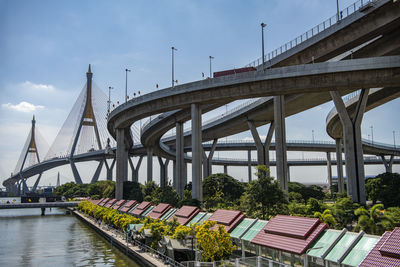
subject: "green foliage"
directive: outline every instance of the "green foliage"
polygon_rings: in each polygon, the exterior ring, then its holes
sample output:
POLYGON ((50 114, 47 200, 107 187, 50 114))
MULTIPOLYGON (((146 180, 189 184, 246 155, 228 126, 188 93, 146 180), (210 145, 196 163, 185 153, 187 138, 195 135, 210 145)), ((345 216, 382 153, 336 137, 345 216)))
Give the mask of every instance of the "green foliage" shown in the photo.
POLYGON ((190 190, 186 190, 185 188, 184 193, 184 195, 182 199, 182 200, 179 201, 178 206, 178 207, 182 207, 184 205, 194 206, 201 207, 201 202, 199 200, 195 199, 192 198, 192 191, 190 190))
POLYGON ((206 221, 200 226, 196 226, 196 237, 198 245, 201 251, 201 261, 218 261, 224 259, 228 259, 236 247, 232 243, 229 233, 226 231, 224 226, 218 225, 217 230, 213 230, 216 224, 215 222, 210 221, 206 221))
POLYGON ((125 181, 123 184, 123 199, 130 199, 135 200, 142 203, 143 199, 142 187, 139 183, 131 181, 125 181))
POLYGON ((383 234, 387 230, 392 230, 395 226, 395 219, 391 216, 390 212, 387 214, 384 209, 384 204, 376 204, 368 210, 362 207, 356 209, 354 213, 358 218, 357 224, 354 231, 358 231, 362 230, 370 234, 375 234, 379 235, 383 234))
MULTIPOLYGON (((293 192, 296 193, 300 194, 303 202, 307 202, 309 198, 314 198, 319 200, 323 200, 325 196, 325 193, 324 193, 322 188, 316 185, 313 185, 307 186, 303 184, 296 182, 289 182, 288 185, 288 189, 289 193, 293 192)), ((296 194, 297 199, 299 195, 296 194)), ((290 199, 290 194, 289 196, 290 199)))
POLYGON ((385 206, 389 207, 393 207, 400 206, 400 174, 396 173, 384 173, 380 174, 374 178, 367 180, 366 185, 367 196, 375 203, 379 199, 385 206))
POLYGON ((152 202, 154 205, 158 205, 160 203, 161 191, 158 185, 153 181, 148 181, 150 182, 146 182, 142 189, 142 191, 144 198, 143 200, 152 202))
POLYGON ((240 182, 227 174, 219 173, 208 176, 203 182, 203 191, 204 205, 207 209, 218 208, 226 208, 239 203, 238 201, 240 197, 244 191, 244 185, 240 182))
POLYGON ((115 182, 107 180, 105 181, 98 181, 88 186, 88 195, 90 196, 97 195, 101 197, 99 198, 108 197, 109 193, 109 191, 112 191, 115 185, 115 182), (105 195, 105 191, 107 195, 106 197, 105 195))
POLYGON ((175 189, 173 189, 171 185, 167 185, 167 186, 161 189, 160 200, 161 203, 166 203, 171 204, 171 205, 176 207, 178 204, 179 200, 179 196, 175 189))
POLYGON ((264 219, 268 219, 272 216, 278 214, 284 214, 287 209, 287 201, 284 193, 280 187, 279 182, 270 177, 269 172, 265 165, 257 166, 257 174, 258 179, 252 181, 248 184, 245 195, 241 199, 242 202, 241 205, 249 216, 258 217, 264 219))
POLYGON ((332 209, 333 215, 335 218, 337 222, 337 228, 341 229, 349 226, 347 225, 351 225, 355 218, 354 210, 358 208, 360 206, 356 203, 353 203, 350 197, 343 197, 345 198, 341 198, 337 199, 332 209))
POLYGON ((80 197, 84 197, 89 196, 88 191, 89 184, 77 184, 73 182, 69 182, 60 186, 55 189, 55 195, 62 196, 64 196, 68 198, 80 197))
POLYGON ((337 224, 337 222, 331 211, 332 210, 326 209, 323 213, 317 212, 314 213, 314 217, 320 219, 330 227, 332 228, 336 228, 337 224))

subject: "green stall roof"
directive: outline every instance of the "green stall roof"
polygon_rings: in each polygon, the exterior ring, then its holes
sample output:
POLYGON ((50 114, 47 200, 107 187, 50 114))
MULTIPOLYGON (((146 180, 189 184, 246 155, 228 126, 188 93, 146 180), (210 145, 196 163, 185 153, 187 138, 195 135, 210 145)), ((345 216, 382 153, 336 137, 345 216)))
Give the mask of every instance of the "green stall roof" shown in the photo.
POLYGON ((263 229, 268 222, 269 221, 262 220, 258 220, 251 228, 247 230, 245 234, 242 236, 241 240, 250 241, 263 229))
POLYGON ((160 219, 163 220, 167 220, 171 217, 176 213, 177 209, 173 208, 171 209, 164 214, 160 219))
POLYGON ((141 214, 141 218, 142 216, 143 218, 147 216, 155 207, 156 206, 150 206, 148 209, 141 214))
POLYGON ((239 238, 251 225, 255 220, 256 219, 246 218, 244 219, 243 219, 241 223, 237 226, 234 229, 230 234, 231 238, 234 238, 239 239, 239 238))
POLYGON ((342 264, 353 266, 358 266, 361 262, 368 254, 373 248, 379 240, 380 237, 376 236, 366 235, 364 235, 349 253, 342 262, 342 264))
POLYGON ((211 217, 212 213, 208 213, 196 223, 201 224, 209 218, 211 217))
POLYGON ((332 249, 328 254, 325 259, 333 262, 337 262, 341 256, 342 256, 352 243, 354 241, 358 234, 356 233, 351 233, 347 232, 338 242, 332 249))
POLYGON ((190 224, 194 224, 198 222, 201 218, 202 217, 207 213, 204 212, 199 212, 197 215, 192 218, 192 220, 191 220, 185 225, 190 226, 190 224))
POLYGON ((332 230, 329 229, 324 231, 324 233, 320 235, 320 236, 308 250, 307 255, 320 258, 326 251, 333 242, 337 239, 341 232, 342 231, 332 230))

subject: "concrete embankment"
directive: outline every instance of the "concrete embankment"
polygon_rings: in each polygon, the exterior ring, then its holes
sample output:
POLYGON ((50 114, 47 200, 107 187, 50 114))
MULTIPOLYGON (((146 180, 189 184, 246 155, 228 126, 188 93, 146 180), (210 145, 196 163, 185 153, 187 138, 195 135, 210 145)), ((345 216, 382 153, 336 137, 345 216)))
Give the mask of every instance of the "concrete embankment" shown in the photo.
POLYGON ((115 246, 135 261, 141 266, 147 266, 151 267, 158 266, 168 266, 158 259, 152 256, 150 253, 142 251, 139 247, 126 242, 124 236, 103 228, 99 226, 93 218, 89 217, 77 210, 70 209, 74 215, 80 219, 97 232, 115 246))

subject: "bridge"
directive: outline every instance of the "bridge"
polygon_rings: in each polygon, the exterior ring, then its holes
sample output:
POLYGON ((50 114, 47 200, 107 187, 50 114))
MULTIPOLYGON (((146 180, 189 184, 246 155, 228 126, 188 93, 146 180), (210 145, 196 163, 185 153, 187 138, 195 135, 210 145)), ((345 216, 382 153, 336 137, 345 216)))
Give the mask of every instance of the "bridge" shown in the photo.
POLYGON ((20 203, 4 204, 0 204, 0 209, 17 209, 36 208, 40 208, 41 210, 41 215, 44 216, 45 214, 45 209, 48 208, 66 208, 77 207, 79 203, 79 201, 73 201, 69 202, 55 202, 35 203, 20 203))
MULTIPOLYGON (((75 162, 97 161, 98 165, 90 182, 97 181, 104 164, 107 170, 107 179, 111 180, 113 167, 117 165, 117 179, 116 198, 122 197, 122 182, 128 179, 127 171, 128 165, 132 168, 133 180, 138 180, 138 170, 144 156, 151 158, 156 155, 161 166, 160 185, 166 185, 166 170, 170 160, 174 161, 174 186, 181 196, 186 183, 185 172, 186 162, 192 162, 193 197, 201 199, 201 178, 211 174, 211 164, 218 164, 226 166, 239 164, 250 166, 255 164, 276 165, 278 178, 286 191, 290 173, 287 166, 301 166, 305 161, 287 159, 286 150, 327 152, 327 160, 311 160, 315 165, 328 164, 328 178, 332 162, 330 153, 336 152, 338 163, 339 184, 343 184, 343 163, 341 152, 345 152, 350 184, 349 193, 355 201, 364 202, 363 184, 364 174, 363 165, 369 161, 361 155, 366 154, 378 155, 389 171, 400 152, 399 148, 366 141, 350 141, 361 132, 358 128, 364 112, 398 97, 400 80, 399 71, 400 64, 398 39, 400 12, 399 4, 388 0, 373 1, 358 1, 351 7, 344 10, 345 16, 339 21, 330 19, 295 40, 268 54, 264 65, 250 63, 258 68, 256 72, 233 75, 199 81, 168 88, 127 101, 108 114, 109 110, 101 109, 108 99, 92 81, 90 65, 87 74, 87 82, 58 135, 45 156, 40 158, 38 145, 34 146, 37 131, 32 121, 32 129, 13 176, 2 183, 9 189, 17 186, 27 190, 25 179, 39 174, 35 183, 36 187, 44 171, 63 165, 70 165, 76 182, 83 183, 75 162), (326 102, 333 100, 338 111, 328 114, 327 132, 335 141, 328 144, 313 142, 287 142, 285 134, 285 118, 326 102), (235 100, 254 98, 237 108, 203 125, 200 114, 210 111, 235 100), (216 159, 213 155, 216 150, 224 151, 237 150, 257 150, 257 160, 216 159), (254 142, 246 144, 239 142, 221 142, 220 138, 251 129, 254 142), (256 127, 270 123, 266 141, 262 142, 256 127), (139 129, 135 122, 143 118, 161 114, 139 129), (183 132, 183 123, 191 119, 192 125, 190 131, 183 132), (276 162, 269 160, 269 150, 276 150, 277 158, 276 162), (177 131, 175 137, 162 137, 175 126, 177 131), (341 96, 358 91, 350 100, 343 102, 341 96), (131 155, 140 157, 137 166, 132 163, 131 155), (354 110, 358 111, 358 118, 352 122, 354 110), (271 135, 275 132, 276 139, 273 144, 271 135), (184 155, 191 150, 193 156, 184 155), (107 159, 113 159, 112 164, 107 163, 107 159), (30 157, 37 160, 25 160, 30 157)), ((152 160, 147 160, 147 181, 152 180, 152 160)), ((379 158, 372 161, 378 163, 379 158)))

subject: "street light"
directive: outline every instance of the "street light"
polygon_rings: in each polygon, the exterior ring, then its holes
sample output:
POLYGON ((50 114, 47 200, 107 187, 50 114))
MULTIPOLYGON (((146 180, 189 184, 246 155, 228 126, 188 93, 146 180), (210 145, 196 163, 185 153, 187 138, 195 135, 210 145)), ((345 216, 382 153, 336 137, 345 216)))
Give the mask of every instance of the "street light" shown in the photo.
POLYGON ((174 77, 174 51, 178 51, 177 50, 175 47, 171 47, 172 53, 172 89, 174 86, 174 82, 175 84, 174 77))
POLYGON ((264 27, 268 26, 266 24, 262 22, 261 24, 262 38, 262 61, 263 71, 264 69, 265 62, 264 49, 264 27))
POLYGON ((371 137, 372 145, 374 143, 373 132, 373 126, 370 126, 371 132, 371 137))
POLYGON ((394 148, 396 148, 395 134, 395 131, 393 131, 393 136, 394 148))
POLYGON ((110 86, 108 87, 109 91, 109 95, 107 103, 108 103, 108 110, 107 108, 109 114, 110 111, 110 107, 111 101, 110 97, 111 93, 111 90, 115 88, 112 87, 110 86))
POLYGON ((212 59, 214 59, 214 57, 213 56, 209 56, 210 66, 210 78, 212 78, 212 59))
POLYGON ((339 13, 339 0, 336 0, 337 8, 337 22, 341 21, 340 20, 339 13))
POLYGON ((127 91, 127 73, 132 71, 128 69, 125 69, 126 73, 126 81, 125 96, 125 103, 126 103, 128 98, 127 91))
POLYGON ((314 144, 314 130, 312 130, 312 141, 314 144))

